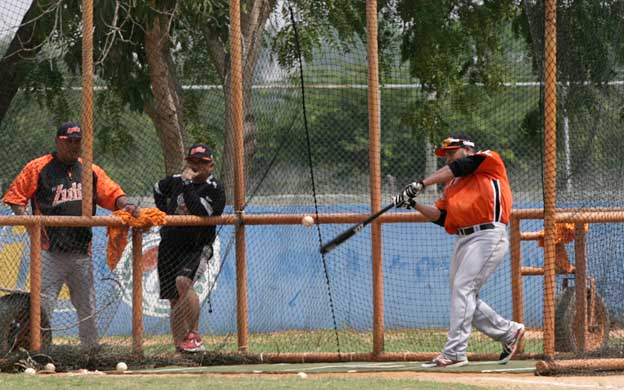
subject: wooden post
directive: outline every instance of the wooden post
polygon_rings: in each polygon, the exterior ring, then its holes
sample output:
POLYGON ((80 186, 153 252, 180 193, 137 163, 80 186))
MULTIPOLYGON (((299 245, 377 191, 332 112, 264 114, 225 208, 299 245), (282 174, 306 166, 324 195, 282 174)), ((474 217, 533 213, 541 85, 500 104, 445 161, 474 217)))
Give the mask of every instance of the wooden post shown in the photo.
MULTIPOLYGON (((371 212, 378 212, 381 208, 381 179, 380 156, 381 152, 380 141, 380 101, 378 67, 378 42, 377 0, 367 0, 366 5, 367 27, 368 86, 369 149, 371 212)), ((384 349, 384 302, 382 243, 382 226, 380 221, 376 220, 371 225, 372 275, 373 307, 373 355, 378 356, 382 354, 384 349)))
POLYGON ((93 215, 93 181, 92 172, 93 150, 93 75, 94 71, 93 64, 93 0, 83 0, 83 4, 82 69, 82 114, 81 118, 82 138, 82 164, 83 166, 81 179, 82 193, 82 215, 88 217, 93 215))
POLYGON ((30 332, 31 336, 30 343, 30 347, 31 351, 38 351, 42 348, 41 333, 41 225, 36 224, 32 226, 30 253, 30 332))
MULTIPOLYGON (((524 323, 523 306, 523 285, 521 268, 522 266, 520 220, 516 217, 512 215, 510 219, 510 244, 511 266, 512 299, 513 305, 513 321, 520 323, 524 323)), ((524 347, 524 338, 518 348, 521 353, 524 347)))
POLYGON ((536 375, 547 375, 570 374, 570 372, 578 373, 583 371, 594 374, 602 372, 616 372, 624 370, 624 359, 620 358, 612 358, 608 359, 587 359, 567 360, 545 361, 538 361, 536 364, 536 375))
MULTIPOLYGON (((244 149, 243 139, 244 133, 242 91, 242 43, 240 19, 240 0, 230 0, 230 42, 231 58, 230 67, 231 89, 229 104, 233 134, 234 154, 233 158, 234 170, 234 210, 241 217, 245 203, 244 149)), ((242 223, 242 218, 239 218, 239 222, 236 226, 236 264, 237 286, 237 319, 238 345, 239 351, 248 351, 248 331, 246 257, 245 227, 242 223)))
POLYGON ((545 158, 544 163, 544 230, 545 234, 544 241, 544 353, 547 359, 554 359, 555 347, 555 285, 556 281, 555 264, 555 239, 556 191, 556 136, 557 92, 556 34, 557 0, 546 0, 545 7, 545 75, 544 124, 545 128, 544 143, 545 158))
POLYGON ((586 236, 583 222, 575 224, 576 231, 575 244, 576 290, 576 316, 575 320, 576 324, 576 343, 578 352, 586 352, 586 337, 588 328, 587 317, 587 295, 586 250, 586 236))
POLYGON ((142 284, 143 270, 143 260, 142 256, 143 248, 143 239, 141 230, 136 228, 132 228, 132 257, 133 263, 132 270, 132 322, 133 328, 132 333, 133 337, 132 350, 135 355, 143 355, 143 290, 142 284))

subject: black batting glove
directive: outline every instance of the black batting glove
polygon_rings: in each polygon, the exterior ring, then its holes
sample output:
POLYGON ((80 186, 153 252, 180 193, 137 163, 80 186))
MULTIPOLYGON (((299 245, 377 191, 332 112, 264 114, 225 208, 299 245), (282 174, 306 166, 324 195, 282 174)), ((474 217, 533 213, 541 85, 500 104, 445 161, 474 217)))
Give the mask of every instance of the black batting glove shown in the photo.
POLYGON ((403 193, 404 195, 405 193, 406 198, 413 198, 420 194, 425 187, 425 186, 422 180, 420 181, 411 183, 404 188, 403 193))
POLYGON ((401 193, 397 195, 392 197, 392 202, 396 208, 415 208, 416 203, 414 199, 425 187, 422 181, 417 181, 419 182, 414 182, 405 187, 401 193))
POLYGON ((405 198, 403 193, 397 195, 392 197, 392 203, 394 204, 395 208, 415 209, 417 203, 414 198, 405 198))
POLYGON ((403 192, 392 197, 392 204, 393 202, 395 208, 407 207, 405 205, 407 204, 406 199, 403 194, 403 192))

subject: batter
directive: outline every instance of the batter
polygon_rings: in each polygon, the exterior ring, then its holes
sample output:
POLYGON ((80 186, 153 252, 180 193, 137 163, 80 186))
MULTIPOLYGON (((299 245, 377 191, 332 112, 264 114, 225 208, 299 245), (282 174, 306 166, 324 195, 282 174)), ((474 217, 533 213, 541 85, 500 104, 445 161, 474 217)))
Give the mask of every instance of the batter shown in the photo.
POLYGON ((507 227, 512 206, 512 195, 504 163, 499 154, 492 150, 476 151, 474 142, 466 135, 460 134, 446 138, 435 152, 437 156, 446 158, 447 165, 421 181, 412 183, 393 199, 395 206, 417 210, 431 221, 445 228, 448 233, 456 236, 449 273, 451 294, 450 323, 447 342, 441 354, 423 367, 456 367, 468 364, 466 352, 469 337, 474 327, 493 339, 501 342, 503 349, 498 362, 505 365, 513 356, 525 332, 525 325, 505 319, 479 298, 479 291, 504 258, 509 246, 507 227), (425 187, 434 184, 445 184, 442 196, 433 206, 417 203, 415 198, 425 187))

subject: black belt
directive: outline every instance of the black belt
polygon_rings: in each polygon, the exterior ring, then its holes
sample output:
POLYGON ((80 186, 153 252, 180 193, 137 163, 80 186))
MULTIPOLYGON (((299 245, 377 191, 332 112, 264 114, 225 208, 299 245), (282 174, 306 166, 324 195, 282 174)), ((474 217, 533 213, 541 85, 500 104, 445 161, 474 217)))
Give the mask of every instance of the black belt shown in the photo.
POLYGON ((495 225, 492 223, 486 223, 484 224, 476 225, 464 228, 458 228, 457 230, 457 234, 460 235, 464 236, 469 235, 477 231, 483 230, 494 229, 495 225))

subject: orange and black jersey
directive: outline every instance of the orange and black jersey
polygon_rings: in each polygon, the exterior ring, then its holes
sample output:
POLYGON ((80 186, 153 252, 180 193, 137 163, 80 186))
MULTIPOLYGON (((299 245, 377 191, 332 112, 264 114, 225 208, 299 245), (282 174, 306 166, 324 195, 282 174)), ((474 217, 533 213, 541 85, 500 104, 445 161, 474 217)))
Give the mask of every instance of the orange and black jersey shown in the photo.
MULTIPOLYGON (((225 206, 225 193, 223 185, 211 175, 205 182, 184 182, 179 174, 164 178, 154 185, 154 197, 156 206, 162 211, 169 215, 217 216, 222 214, 225 206)), ((188 250, 197 250, 213 243, 216 235, 216 228, 213 224, 208 226, 163 226, 160 231, 162 240, 162 244, 183 247, 188 250)))
MULTIPOLYGON (((65 216, 80 216, 82 212, 82 192, 81 179, 83 166, 80 159, 73 164, 67 164, 58 159, 54 152, 29 162, 18 175, 10 186, 3 199, 6 204, 24 206, 31 202, 33 214, 38 215, 65 216)), ((92 235, 91 227, 44 227, 42 237, 42 248, 53 251, 88 254, 92 235)), ((114 210, 117 199, 125 194, 118 184, 108 177, 101 167, 92 164, 94 190, 93 199, 93 213, 95 216, 96 204, 110 210, 114 210)))
POLYGON ((442 219, 436 223, 442 222, 447 232, 451 234, 457 233, 457 229, 490 222, 499 222, 507 224, 510 216, 512 205, 512 195, 504 163, 498 153, 489 150, 477 152, 473 155, 454 161, 449 166, 455 177, 447 183, 443 191, 442 198, 436 201, 436 207, 442 211, 442 219))

